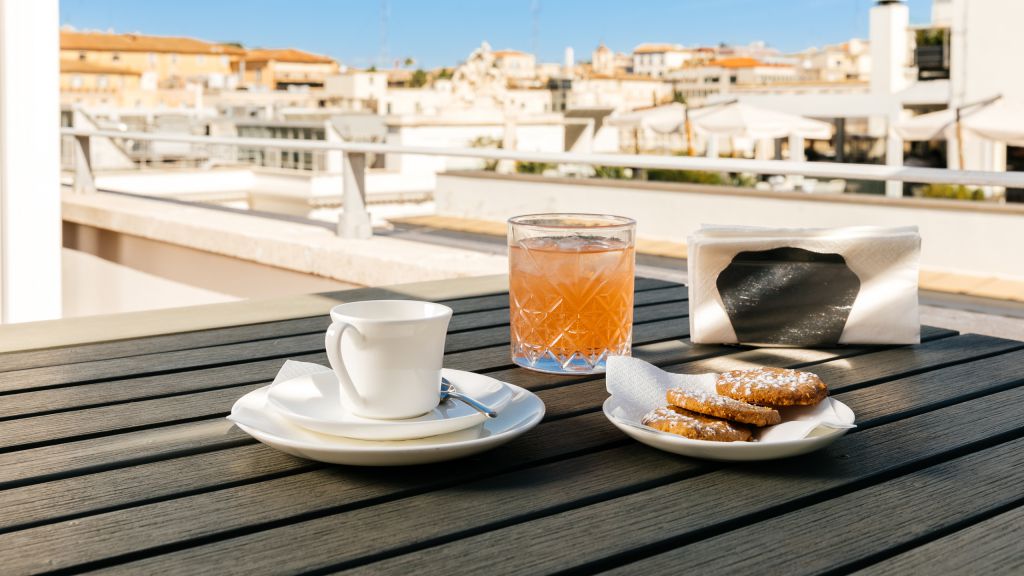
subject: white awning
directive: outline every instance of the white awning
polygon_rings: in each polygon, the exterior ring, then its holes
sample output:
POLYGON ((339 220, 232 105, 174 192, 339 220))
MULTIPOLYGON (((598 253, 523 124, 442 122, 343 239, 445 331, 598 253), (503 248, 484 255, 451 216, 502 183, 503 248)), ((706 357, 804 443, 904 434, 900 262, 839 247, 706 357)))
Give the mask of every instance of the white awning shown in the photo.
POLYGON ((829 139, 833 132, 833 125, 827 122, 815 120, 801 116, 767 109, 741 103, 733 103, 727 105, 692 111, 691 117, 695 130, 701 134, 756 139, 770 139, 786 137, 791 135, 800 136, 809 139, 829 139))
MULTIPOLYGON (((964 109, 961 116, 962 129, 985 139, 1003 142, 1013 145, 1024 145, 1024 104, 1001 100, 990 105, 964 109)), ((895 125, 894 130, 904 139, 910 141, 922 141, 947 138, 947 131, 955 129, 955 112, 952 108, 913 117, 895 125)))
POLYGON ((612 126, 627 129, 650 129, 660 133, 669 133, 681 131, 685 122, 685 106, 679 102, 641 110, 634 111, 618 116, 610 118, 605 122, 612 126))
POLYGON ((963 129, 974 133, 986 139, 998 141, 1017 146, 1024 146, 1024 103, 1002 100, 974 112, 968 111, 962 115, 963 129))
POLYGON ((944 131, 953 126, 955 119, 955 113, 953 109, 948 109, 915 116, 897 123, 893 127, 894 131, 906 141, 924 141, 946 138, 944 131))

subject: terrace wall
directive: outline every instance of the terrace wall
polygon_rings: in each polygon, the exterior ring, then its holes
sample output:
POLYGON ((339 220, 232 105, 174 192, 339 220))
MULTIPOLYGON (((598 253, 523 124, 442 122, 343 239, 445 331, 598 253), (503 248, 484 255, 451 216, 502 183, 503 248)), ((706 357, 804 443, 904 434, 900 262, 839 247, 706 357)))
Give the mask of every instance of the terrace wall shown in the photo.
POLYGON ((1013 280, 1024 280, 1024 259, 1019 250, 1024 244, 1024 206, 961 201, 852 195, 815 195, 803 193, 758 191, 748 188, 634 181, 558 178, 487 172, 452 172, 438 175, 435 196, 438 215, 501 221, 517 214, 545 212, 588 212, 621 214, 637 219, 639 236, 682 242, 703 223, 795 227, 826 227, 872 225, 891 226, 918 225, 923 239, 921 266, 930 270, 1002 277, 1013 280))

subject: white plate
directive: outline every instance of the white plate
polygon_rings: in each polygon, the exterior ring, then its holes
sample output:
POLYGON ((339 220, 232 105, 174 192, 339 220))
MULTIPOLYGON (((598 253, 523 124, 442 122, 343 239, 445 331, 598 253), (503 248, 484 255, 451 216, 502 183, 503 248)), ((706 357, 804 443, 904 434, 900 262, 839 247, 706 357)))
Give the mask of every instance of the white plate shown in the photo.
MULTIPOLYGON (((294 378, 271 385, 267 400, 284 416, 303 427, 321 433, 366 440, 405 440, 450 433, 472 427, 486 420, 486 416, 458 400, 452 399, 419 417, 397 420, 372 419, 354 415, 342 406, 337 378, 332 370, 294 378)), ((476 399, 500 413, 512 398, 514 392, 502 382, 480 374, 443 368, 442 376, 448 379, 458 391, 476 399)))
POLYGON ((393 466, 423 464, 460 458, 488 450, 510 441, 536 426, 544 416, 545 410, 543 402, 531 392, 510 384, 504 384, 512 390, 512 398, 496 418, 487 420, 483 425, 443 435, 411 440, 387 441, 369 441, 322 434, 294 425, 266 402, 269 385, 248 393, 235 403, 229 417, 241 430, 268 446, 299 457, 331 463, 365 466, 393 466))
MULTIPOLYGON (((846 433, 847 429, 836 429, 820 427, 808 437, 796 440, 765 442, 721 442, 689 439, 678 435, 658 431, 639 424, 632 424, 610 415, 616 406, 613 397, 608 397, 603 406, 604 414, 616 427, 629 436, 640 442, 658 449, 677 454, 703 459, 727 461, 746 461, 767 460, 791 457, 815 451, 829 445, 846 433)), ((829 398, 837 415, 842 423, 853 425, 856 416, 849 407, 835 399, 829 398)))

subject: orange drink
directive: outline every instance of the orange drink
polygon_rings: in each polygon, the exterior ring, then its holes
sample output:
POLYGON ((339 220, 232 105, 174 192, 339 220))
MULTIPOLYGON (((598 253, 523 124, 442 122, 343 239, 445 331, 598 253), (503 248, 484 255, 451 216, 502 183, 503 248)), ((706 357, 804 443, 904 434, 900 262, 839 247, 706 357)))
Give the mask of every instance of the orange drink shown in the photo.
POLYGON ((509 239, 511 345, 513 361, 518 365, 543 372, 582 374, 602 372, 608 355, 629 355, 631 348, 633 303, 635 222, 627 218, 579 214, 544 214, 517 217, 510 220, 509 239))

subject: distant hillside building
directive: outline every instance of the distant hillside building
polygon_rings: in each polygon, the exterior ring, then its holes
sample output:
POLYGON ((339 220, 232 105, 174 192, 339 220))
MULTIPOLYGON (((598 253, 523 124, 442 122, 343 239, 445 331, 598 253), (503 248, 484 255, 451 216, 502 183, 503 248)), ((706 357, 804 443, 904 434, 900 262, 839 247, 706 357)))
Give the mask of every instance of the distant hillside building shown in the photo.
POLYGON ((338 74, 340 65, 332 58, 295 49, 254 49, 247 51, 236 63, 235 70, 241 80, 241 85, 249 89, 282 90, 297 86, 314 87, 323 87, 326 78, 338 74))
POLYGON ((867 41, 856 39, 839 44, 826 46, 822 48, 813 48, 796 55, 804 78, 810 80, 828 82, 857 81, 869 81, 871 71, 870 46, 867 41))
POLYGON ((763 86, 794 82, 800 80, 800 70, 791 65, 767 63, 751 57, 730 57, 704 62, 696 62, 667 74, 665 79, 672 82, 674 91, 685 97, 688 103, 701 103, 705 99, 715 95, 729 93, 734 87, 744 87, 763 86))
POLYGON ((682 67, 684 63, 693 58, 692 52, 677 44, 642 44, 633 49, 633 74, 657 77, 663 76, 668 72, 682 67))
POLYGON ((137 92, 139 88, 141 73, 119 66, 108 65, 86 61, 65 59, 60 61, 60 89, 64 103, 97 106, 123 106, 130 103, 124 101, 124 95, 129 92, 137 92))
MULTIPOLYGON (((187 84, 197 84, 211 88, 223 88, 231 86, 232 61, 241 57, 245 51, 237 46, 213 43, 190 38, 84 32, 62 30, 60 36, 61 46, 60 53, 61 61, 79 61, 78 69, 91 65, 107 69, 107 84, 116 76, 139 74, 139 88, 146 90, 183 88, 187 84)), ((68 74, 85 74, 81 71, 72 72, 69 66, 64 66, 68 74)), ((81 80, 67 79, 68 84, 84 82, 84 76, 81 80)), ((102 82, 103 73, 96 73, 97 84, 102 82)))
POLYGON ((594 74, 611 76, 612 75, 628 73, 632 71, 633 65, 633 57, 627 54, 620 53, 616 53, 602 43, 592 52, 591 69, 594 74))
POLYGON ((507 79, 533 79, 536 75, 536 60, 535 55, 515 50, 497 50, 492 52, 495 66, 500 69, 507 79))

